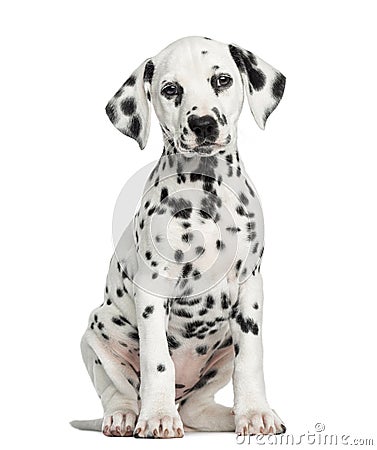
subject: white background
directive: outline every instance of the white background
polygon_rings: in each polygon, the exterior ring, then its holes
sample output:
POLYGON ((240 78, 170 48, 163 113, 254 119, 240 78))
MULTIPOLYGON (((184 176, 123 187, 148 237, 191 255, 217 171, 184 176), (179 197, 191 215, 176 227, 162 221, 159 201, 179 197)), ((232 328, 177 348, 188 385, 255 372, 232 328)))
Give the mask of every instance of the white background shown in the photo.
MULTIPOLYGON (((90 311, 102 302, 105 278, 112 251, 111 223, 114 204, 124 183, 137 169, 158 158, 163 146, 155 116, 147 149, 141 153, 136 143, 114 130, 103 109, 111 96, 138 65, 176 39, 188 35, 205 35, 224 42, 234 42, 252 51, 283 72, 287 78, 286 94, 262 133, 245 105, 240 121, 239 151, 261 198, 265 216, 266 248, 263 269, 265 285, 264 339, 266 384, 269 401, 295 436, 313 431, 317 422, 325 423, 327 433, 376 438, 376 270, 377 240, 376 197, 376 117, 377 85, 375 1, 162 1, 91 1, 15 1, 2 4, 0 17, 1 49, 1 240, 0 244, 2 289, 1 346, 1 441, 7 442, 7 448, 65 448, 186 447, 207 442, 237 447, 233 434, 192 434, 177 442, 109 439, 98 433, 80 432, 69 427, 68 420, 101 416, 101 406, 81 359, 79 344, 90 311)), ((221 400, 231 405, 231 388, 220 394, 221 400)))

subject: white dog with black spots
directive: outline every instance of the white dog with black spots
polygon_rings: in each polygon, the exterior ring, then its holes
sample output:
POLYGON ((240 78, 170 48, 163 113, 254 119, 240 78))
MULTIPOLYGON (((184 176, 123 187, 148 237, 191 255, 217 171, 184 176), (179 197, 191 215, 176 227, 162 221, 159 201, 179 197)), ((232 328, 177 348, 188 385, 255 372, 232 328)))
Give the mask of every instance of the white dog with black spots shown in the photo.
POLYGON ((237 149, 237 124, 245 93, 253 116, 261 129, 283 95, 285 78, 281 73, 252 53, 234 45, 227 45, 204 37, 189 37, 174 42, 154 57, 143 62, 109 101, 106 112, 114 126, 137 141, 142 150, 146 145, 150 126, 150 110, 152 104, 162 129, 164 145, 162 156, 149 176, 139 208, 119 242, 110 264, 103 303, 93 311, 81 343, 83 359, 104 408, 103 419, 71 422, 73 426, 82 429, 101 430, 107 436, 159 437, 163 438, 182 437, 185 431, 234 431, 239 434, 285 433, 285 425, 267 401, 263 374, 262 335, 263 290, 260 268, 264 245, 262 212, 256 191, 247 175, 237 149), (214 394, 232 379, 235 405, 231 408, 215 403, 214 394))

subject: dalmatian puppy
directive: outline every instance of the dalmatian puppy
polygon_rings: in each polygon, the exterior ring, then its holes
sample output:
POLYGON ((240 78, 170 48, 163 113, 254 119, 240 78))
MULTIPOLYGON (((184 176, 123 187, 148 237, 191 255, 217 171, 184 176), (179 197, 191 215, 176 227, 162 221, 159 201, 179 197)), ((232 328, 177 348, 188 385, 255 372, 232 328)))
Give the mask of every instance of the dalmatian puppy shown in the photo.
POLYGON ((153 106, 161 126, 164 146, 162 155, 147 180, 139 208, 119 242, 110 263, 103 303, 92 312, 81 345, 84 362, 103 406, 103 419, 71 422, 75 428, 101 431, 107 436, 123 436, 171 438, 184 436, 184 431, 234 431, 240 435, 285 433, 285 425, 266 400, 262 358, 262 327, 263 295, 260 268, 264 245, 262 212, 256 191, 246 172, 237 148, 237 121, 246 95, 251 111, 259 127, 263 129, 268 117, 278 104, 284 92, 285 76, 254 54, 236 45, 227 45, 204 37, 187 37, 173 43, 138 67, 115 94, 106 107, 107 115, 118 130, 137 141, 142 150, 146 145, 150 126, 150 111, 153 106), (215 403, 214 394, 232 379, 235 405, 231 408, 215 403))

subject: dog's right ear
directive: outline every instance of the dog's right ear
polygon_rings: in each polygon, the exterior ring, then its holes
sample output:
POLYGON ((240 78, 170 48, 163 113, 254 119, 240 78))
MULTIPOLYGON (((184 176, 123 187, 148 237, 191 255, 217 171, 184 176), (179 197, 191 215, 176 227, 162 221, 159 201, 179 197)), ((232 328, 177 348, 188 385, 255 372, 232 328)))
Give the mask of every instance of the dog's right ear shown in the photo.
POLYGON ((110 120, 117 129, 124 134, 134 139, 138 142, 140 149, 144 149, 148 139, 150 127, 150 116, 151 86, 154 70, 153 60, 149 59, 142 63, 123 84, 110 100, 106 107, 106 112, 110 120))

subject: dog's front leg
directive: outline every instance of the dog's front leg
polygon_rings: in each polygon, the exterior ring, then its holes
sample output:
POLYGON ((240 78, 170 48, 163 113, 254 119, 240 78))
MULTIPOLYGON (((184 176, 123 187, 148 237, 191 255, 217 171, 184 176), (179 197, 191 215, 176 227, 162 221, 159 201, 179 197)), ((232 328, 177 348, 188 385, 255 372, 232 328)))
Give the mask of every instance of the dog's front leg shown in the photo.
POLYGON ((260 434, 281 433, 285 431, 282 421, 270 407, 266 399, 263 369, 263 352, 261 331, 263 304, 263 287, 261 274, 257 273, 249 278, 240 285, 237 302, 233 305, 230 324, 233 337, 235 352, 235 365, 233 375, 234 401, 234 409, 236 429, 237 434, 260 434))
POLYGON ((141 386, 140 385, 141 406, 139 418, 135 428, 135 437, 155 437, 170 438, 183 436, 183 426, 175 405, 175 372, 174 365, 169 353, 166 334, 169 310, 168 299, 151 294, 144 280, 139 276, 135 288, 135 303, 139 336, 140 354, 141 386))

